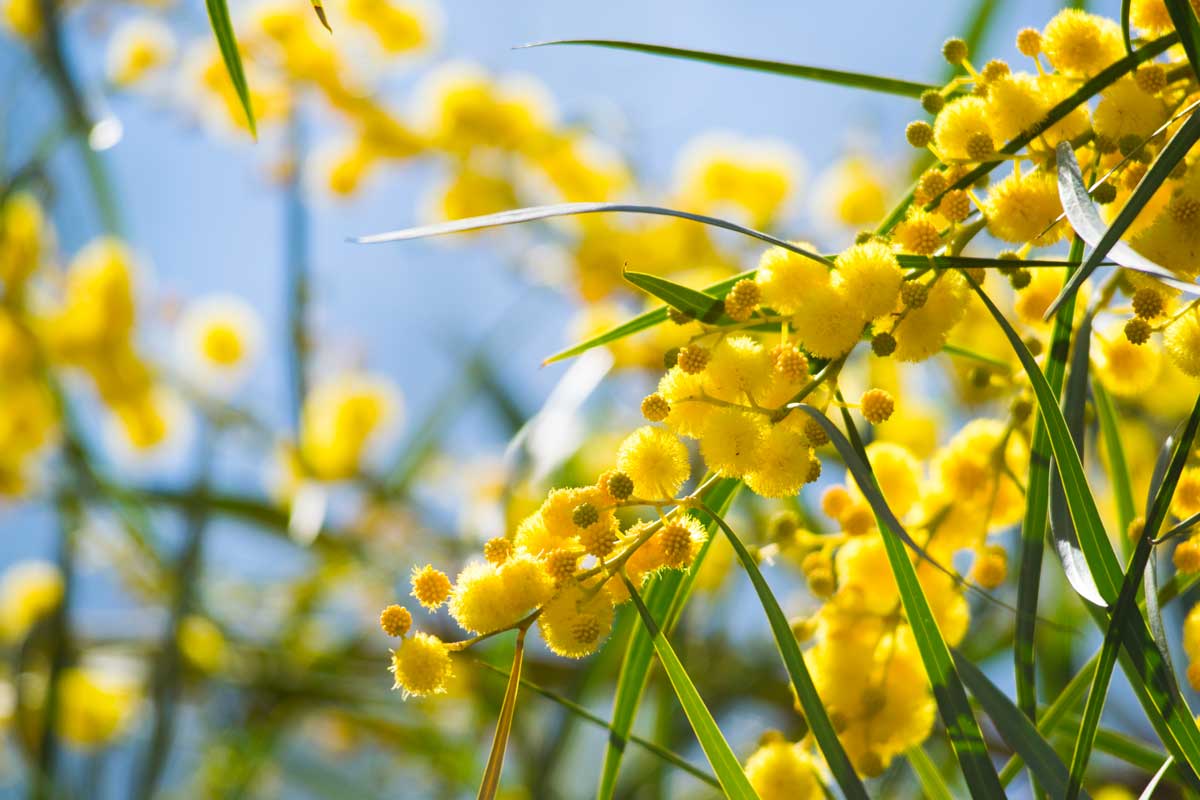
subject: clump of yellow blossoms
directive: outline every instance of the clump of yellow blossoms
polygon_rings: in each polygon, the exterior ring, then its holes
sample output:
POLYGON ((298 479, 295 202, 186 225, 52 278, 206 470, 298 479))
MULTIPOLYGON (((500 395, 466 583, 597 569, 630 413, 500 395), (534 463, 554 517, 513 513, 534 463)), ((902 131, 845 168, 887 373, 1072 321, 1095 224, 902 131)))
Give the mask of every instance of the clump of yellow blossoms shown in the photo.
MULTIPOLYGON (((1199 98, 1175 51, 1106 86, 1092 105, 1079 104, 1047 127, 1042 120, 1085 81, 1125 55, 1119 27, 1109 19, 1068 9, 1017 36, 1017 49, 1032 62, 1025 72, 997 59, 976 71, 961 40, 948 41, 944 54, 965 73, 921 99, 931 118, 908 125, 908 143, 931 152, 937 163, 920 174, 904 213, 831 258, 802 242, 762 252, 753 272, 727 284, 706 313, 671 307, 668 335, 658 334, 642 361, 651 365, 663 349, 666 369, 640 407, 648 423, 622 442, 612 468, 590 486, 551 490, 541 507, 503 536, 511 545, 488 547, 488 560, 467 564, 453 585, 450 613, 471 637, 449 647, 458 650, 501 630, 538 626, 551 651, 570 658, 591 654, 609 631, 614 607, 638 587, 656 570, 688 567, 710 534, 692 513, 717 477, 738 479, 761 498, 792 498, 821 477, 831 434, 812 413, 857 410, 875 432, 865 454, 884 499, 924 553, 912 555, 915 570, 944 640, 953 647, 964 639, 970 619, 964 586, 995 589, 1009 580, 1008 552, 992 535, 1019 522, 1024 512, 1034 414, 1026 384, 979 320, 987 317, 973 296, 987 282, 984 268, 960 269, 953 262, 985 232, 1009 248, 986 265, 1007 278, 1012 291, 991 285, 987 294, 1012 310, 1035 357, 1048 351, 1050 331, 1042 317, 1063 286, 1064 271, 1029 262, 1035 250, 1056 245, 1071 234, 1059 196, 1054 147, 1069 141, 1088 175, 1100 179, 1092 194, 1107 216, 1119 212, 1165 141, 1158 129, 1199 98), (940 446, 915 433, 922 411, 906 407, 900 367, 953 352, 956 332, 980 344, 974 367, 959 370, 961 391, 972 403, 1009 397, 1009 412, 970 420, 940 446), (873 387, 847 403, 860 360, 873 387), (705 478, 692 487, 689 439, 705 465, 705 478), (944 569, 966 555, 972 564, 966 578, 944 569)), ((913 632, 908 624, 872 504, 852 478, 826 488, 819 504, 835 530, 821 534, 790 523, 763 554, 783 554, 800 565, 818 609, 796 625, 817 691, 857 772, 872 777, 929 736, 938 710, 913 632)), ((1124 402, 1145 403, 1158 381, 1200 377, 1200 307, 1150 276, 1120 271, 1088 296, 1098 320, 1091 352, 1100 383, 1124 402)), ((1190 155, 1129 230, 1132 247, 1188 280, 1195 278, 1200 250, 1200 168, 1190 155)), ((746 761, 746 774, 762 797, 820 796, 811 737, 794 744, 771 737, 746 761)), ((859 163, 827 180, 845 204, 838 218, 863 226, 883 216, 876 178, 859 163), (847 181, 868 183, 858 195, 847 181)), ((707 171, 689 166, 687 183, 712 212, 714 187, 747 185, 759 177, 715 164, 707 171)), ((1184 473, 1172 512, 1180 520, 1200 510, 1200 467, 1184 473)), ((1152 2, 1136 2, 1131 17, 1148 35, 1161 35, 1172 27, 1152 2)), ((1179 544, 1175 561, 1180 571, 1200 571, 1200 546, 1189 540, 1179 544)), ((597 263, 637 249, 624 237, 616 244, 595 242, 597 263)), ((1191 614, 1184 640, 1190 658, 1200 662, 1200 626, 1191 614)), ((603 296, 585 287, 604 285, 589 266, 580 270, 587 299, 603 296)), ((773 212, 744 203, 741 219, 766 219, 773 212)), ((766 181, 760 192, 773 208, 779 193, 766 181)), ((675 238, 660 232, 666 252, 676 255, 675 238)), ((609 232, 587 221, 584 238, 609 232)))

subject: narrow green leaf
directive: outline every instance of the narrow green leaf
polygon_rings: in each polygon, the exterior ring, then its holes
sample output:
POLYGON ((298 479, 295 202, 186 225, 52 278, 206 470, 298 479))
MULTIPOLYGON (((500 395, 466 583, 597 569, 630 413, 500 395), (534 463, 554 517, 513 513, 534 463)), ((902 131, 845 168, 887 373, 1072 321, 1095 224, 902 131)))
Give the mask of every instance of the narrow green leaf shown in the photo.
MULTIPOLYGON (((1108 464, 1108 472, 1117 508, 1118 523, 1121 534, 1126 532, 1135 515, 1132 487, 1128 464, 1119 433, 1115 406, 1111 397, 1098 380, 1092 382, 1092 391, 1097 411, 1101 435, 1104 441, 1108 464)), ((1122 541, 1128 541, 1128 537, 1123 537, 1122 541)))
MULTIPOLYGON (((1082 319, 1078 330, 1062 403, 1062 413, 1078 459, 1082 463, 1084 455, 1084 414, 1087 400, 1088 376, 1090 369, 1090 346, 1093 317, 1088 312, 1082 319)), ((1080 548, 1077 532, 1067 506, 1064 485, 1059 474, 1057 463, 1052 461, 1050 468, 1050 490, 1049 503, 1050 525, 1056 549, 1069 576, 1074 575, 1085 585, 1094 603, 1099 594, 1080 548)), ((1050 361, 1065 360, 1070 349, 1071 325, 1074 305, 1073 298, 1057 316, 1050 352, 1050 361)))
POLYGON ((1089 197, 1071 146, 1066 142, 1058 144, 1057 155, 1060 196, 1067 217, 1078 234, 1093 247, 1092 252, 1047 310, 1047 319, 1069 295, 1074 293, 1105 257, 1110 255, 1119 265, 1153 275, 1173 287, 1194 295, 1200 293, 1200 287, 1177 279, 1172 272, 1142 256, 1120 240, 1121 235, 1125 232, 1153 195, 1200 137, 1200 115, 1193 113, 1183 124, 1162 150, 1113 221, 1097 239, 1096 235, 1103 224, 1098 211, 1089 197))
MULTIPOLYGON (((711 774, 695 766, 676 753, 635 734, 628 734, 628 741, 643 749, 652 755, 684 771, 715 788, 719 788, 719 784, 711 774)), ((612 732, 612 726, 602 718, 566 697, 531 681, 522 677, 519 682, 522 687, 559 705, 579 719, 612 732)), ((510 672, 480 660, 479 665, 506 678, 510 677, 510 672)))
MULTIPOLYGON (((613 702, 612 721, 596 797, 607 800, 615 794, 620 766, 649 676, 653 649, 649 635, 643 625, 632 628, 618 676, 613 702)), ((712 541, 716 523, 710 519, 707 525, 708 537, 687 572, 671 570, 652 577, 645 592, 645 601, 655 620, 662 620, 662 628, 670 633, 676 624, 712 541)), ((727 509, 741 486, 740 482, 732 479, 723 479, 708 490, 705 501, 722 514, 727 509)))
POLYGON ((886 77, 797 64, 752 58, 631 41, 596 39, 574 39, 538 42, 520 46, 526 48, 560 45, 583 45, 638 52, 647 54, 702 62, 768 73, 902 96, 917 98, 925 91, 941 88, 932 85, 886 77))
MULTIPOLYGON (((988 753, 987 748, 945 641, 942 637, 905 545, 909 537, 899 535, 900 528, 891 528, 887 519, 896 519, 885 502, 871 502, 868 486, 878 495, 879 490, 857 431, 844 405, 841 409, 857 460, 867 464, 864 482, 859 482, 859 488, 871 504, 906 616, 922 659, 941 716, 971 795, 975 798, 1003 798, 1004 791, 988 753)), ((825 416, 814 408, 800 405, 819 422, 825 416)))
MULTIPOLYGON (((1052 452, 1044 420, 1039 416, 1034 421, 1032 449, 1026 485, 1026 506, 1021 528, 1021 553, 1018 580, 1017 613, 1014 632, 1014 657, 1015 683, 1018 706, 1031 720, 1035 720, 1037 704, 1035 652, 1035 637, 1043 558, 1048 520, 1048 509, 1051 479, 1052 452)), ((1055 398, 1061 395, 1063 389, 1074 302, 1068 303, 1055 319, 1045 371, 1046 379, 1055 398)), ((1076 261, 1082 256, 1082 240, 1074 237, 1068 260, 1076 261)))
POLYGON ((1093 497, 1088 486, 1081 462, 1054 393, 1025 344, 985 292, 968 274, 967 279, 1004 333, 1030 380, 1066 495, 1066 500, 1086 562, 1083 566, 1063 561, 1068 578, 1076 592, 1094 605, 1105 606, 1116 598, 1116 588, 1120 582, 1121 570, 1112 551, 1093 497), (1073 569, 1081 570, 1072 574, 1073 569))
POLYGON ((714 324, 724 318, 724 305, 720 298, 695 290, 660 276, 637 272, 625 271, 622 276, 636 287, 665 302, 671 307, 705 323, 714 324))
POLYGON ((503 226, 551 218, 596 213, 631 213, 675 217, 739 233, 824 262, 824 257, 766 233, 719 218, 655 206, 620 203, 594 202, 576 202, 524 208, 465 218, 349 239, 354 243, 369 244, 411 240, 503 226))
POLYGON ((1167 9, 1196 78, 1200 80, 1200 26, 1192 7, 1188 0, 1164 0, 1167 9))
POLYGON ((954 800, 953 794, 943 778, 939 770, 922 746, 915 746, 905 752, 906 757, 916 776, 924 794, 925 800, 954 800))
POLYGON ((493 800, 498 792, 504 757, 514 717, 523 661, 525 639, 528 627, 521 627, 518 631, 511 670, 495 731, 489 757, 477 796, 479 800, 493 800))
POLYGON ((1068 770, 1053 748, 1039 732, 1027 716, 1019 710, 999 688, 994 685, 978 667, 956 650, 952 650, 954 662, 964 683, 992 721, 1000 735, 1013 751, 1020 753, 1041 787, 1049 792, 1052 797, 1060 797, 1066 788, 1068 779, 1068 770))
POLYGON ((736 757, 671 646, 643 602, 636 588, 622 570, 620 574, 628 589, 630 596, 649 635, 658 658, 703 751, 728 798, 753 800, 758 797, 736 757))
MULTIPOLYGON (((1037 727, 1040 734, 1048 735, 1073 708, 1085 692, 1093 676, 1098 659, 1098 653, 1091 658, 1056 696, 1053 702, 1038 717, 1037 727)), ((1018 773, 1023 765, 1023 758, 1021 753, 1017 750, 999 773, 1002 783, 1007 786, 1018 773)))
MULTIPOLYGON (((1125 76, 1139 64, 1157 57, 1179 41, 1179 37, 1173 33, 1150 42, 1126 56, 1114 62, 1080 85, 1077 90, 1050 109, 1042 120, 1009 142, 998 152, 1003 155, 1016 154, 1054 125, 1064 119, 1077 108, 1086 103, 1116 81, 1125 76)), ((946 190, 965 189, 1006 161, 996 160, 980 164, 969 171, 946 190)), ((876 233, 887 233, 903 218, 907 205, 902 204, 890 214, 886 225, 880 226, 876 233)), ((926 210, 933 210, 940 201, 942 195, 938 195, 926 205, 926 210)))
POLYGON ((1133 51, 1130 28, 1131 0, 1122 0, 1120 16, 1120 23, 1122 31, 1123 41, 1127 55, 1132 55, 1133 51))
POLYGON ((801 654, 796 638, 780 606, 752 556, 731 528, 720 516, 712 514, 729 541, 743 567, 749 576, 765 612, 776 644, 813 736, 843 794, 848 798, 868 798, 867 794, 842 746, 801 654))
POLYGON ((256 123, 240 53, 230 18, 226 0, 205 0, 209 19, 227 72, 244 111, 251 134, 257 136, 256 123))

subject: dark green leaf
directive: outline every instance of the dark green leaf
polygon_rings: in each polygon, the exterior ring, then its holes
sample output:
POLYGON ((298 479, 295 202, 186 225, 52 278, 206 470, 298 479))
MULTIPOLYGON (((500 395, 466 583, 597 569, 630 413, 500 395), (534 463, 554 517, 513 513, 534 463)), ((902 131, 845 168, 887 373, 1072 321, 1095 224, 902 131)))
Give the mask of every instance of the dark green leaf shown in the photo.
MULTIPOLYGON (((597 796, 603 800, 608 800, 615 794, 620 766, 648 679, 653 651, 653 645, 645 628, 639 625, 632 629, 618 676, 613 702, 611 732, 607 742, 597 796)), ((652 577, 645 590, 645 601, 655 620, 661 620, 662 627, 669 632, 674 628, 709 548, 715 528, 715 523, 710 519, 706 527, 709 535, 689 570, 685 572, 671 570, 652 577)), ((705 499, 720 514, 729 507, 741 484, 734 479, 723 479, 709 489, 705 499)))
POLYGON ((724 305, 720 298, 687 287, 660 276, 637 272, 625 271, 623 277, 638 288, 665 302, 671 307, 705 323, 714 324, 724 318, 724 305))
MULTIPOLYGON (((938 708, 971 795, 976 798, 1003 798, 1004 791, 990 758, 980 729, 972 711, 964 688, 952 661, 949 649, 942 637, 905 545, 910 539, 907 534, 900 536, 901 527, 892 528, 888 521, 896 518, 883 500, 873 473, 868 465, 858 486, 872 507, 891 568, 896 581, 902 605, 926 670, 938 708), (871 501, 867 486, 880 498, 878 503, 871 501)), ((848 449, 861 464, 869 464, 863 444, 844 404, 841 409, 850 439, 848 449)), ((825 416, 812 407, 800 405, 819 422, 825 416)), ((838 449, 845 462, 847 456, 838 449)), ((824 428, 833 440, 829 428, 824 428)))
POLYGON ((1195 79, 1200 79, 1200 27, 1191 4, 1186 0, 1163 0, 1191 65, 1195 79))
POLYGON ((1020 753, 1041 787, 1049 792, 1052 797, 1060 797, 1067 786, 1068 772, 1066 767, 1048 742, 1042 736, 1027 716, 1014 706, 1007 696, 987 678, 986 674, 955 649, 952 653, 959 674, 970 692, 992 721, 1001 737, 1015 752, 1020 753))
MULTIPOLYGON (((1131 479, 1123 445, 1120 439, 1115 406, 1111 397, 1098 381, 1093 381, 1092 390, 1108 461, 1108 472, 1117 508, 1118 524, 1121 532, 1126 533, 1135 515, 1131 479)), ((1128 541, 1127 535, 1122 541, 1128 541)))
POLYGON ((828 83, 842 86, 916 98, 925 91, 939 87, 905 80, 817 67, 651 44, 631 41, 596 39, 546 41, 523 45, 528 48, 558 45, 584 45, 639 52, 653 55, 684 59, 828 83))
POLYGON ((621 578, 625 583, 666 675, 725 795, 736 800, 757 800, 757 796, 740 764, 670 644, 642 600, 636 588, 622 571, 621 578))
POLYGON ((1127 54, 1132 56, 1133 50, 1130 28, 1130 22, 1131 0, 1122 0, 1120 16, 1120 21, 1122 32, 1124 46, 1127 54))
POLYGON ((230 18, 226 0, 206 0, 206 6, 211 25, 227 72, 244 111, 248 126, 252 134, 256 136, 256 123, 240 53, 230 18))
POLYGON ((775 597, 752 556, 734 532, 720 516, 713 514, 715 520, 727 537, 743 567, 749 576, 766 614, 778 650, 788 672, 791 683, 802 708, 810 730, 843 794, 848 798, 868 798, 867 794, 843 748, 800 652, 796 637, 775 597))

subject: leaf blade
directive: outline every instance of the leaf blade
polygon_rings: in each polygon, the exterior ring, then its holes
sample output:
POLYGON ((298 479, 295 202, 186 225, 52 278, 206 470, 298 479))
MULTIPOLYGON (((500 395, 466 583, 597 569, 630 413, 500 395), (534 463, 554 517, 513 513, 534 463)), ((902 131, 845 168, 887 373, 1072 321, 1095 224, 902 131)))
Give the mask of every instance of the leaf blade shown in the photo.
POLYGON ((249 93, 249 89, 226 0, 205 0, 208 17, 225 67, 245 114, 247 123, 252 135, 257 138, 256 121, 249 93))
POLYGON ((761 72, 908 97, 917 98, 925 91, 939 89, 933 85, 882 76, 783 62, 634 41, 601 39, 569 39, 538 42, 522 45, 519 49, 566 45, 598 47, 701 62, 761 72))

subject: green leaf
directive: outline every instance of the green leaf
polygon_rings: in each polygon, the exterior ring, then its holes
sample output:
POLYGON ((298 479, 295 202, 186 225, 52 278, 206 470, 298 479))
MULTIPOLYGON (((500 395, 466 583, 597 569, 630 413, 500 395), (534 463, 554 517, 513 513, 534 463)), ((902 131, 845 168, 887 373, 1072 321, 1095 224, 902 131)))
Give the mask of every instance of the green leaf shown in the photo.
MULTIPOLYGON (((1085 692, 1090 683, 1098 658, 1098 653, 1086 662, 1068 683, 1055 697, 1054 701, 1039 716, 1037 726, 1039 733, 1047 736, 1072 709, 1085 692)), ((1021 752, 1015 752, 1000 773, 1002 783, 1007 786, 1019 772, 1023 764, 1023 758, 1021 752)))
POLYGON ((946 784, 939 770, 923 747, 915 746, 904 752, 905 756, 916 775, 926 800, 953 800, 954 796, 950 789, 946 784))
MULTIPOLYGON (((1135 516, 1131 479, 1123 445, 1120 438, 1115 407, 1111 397, 1097 379, 1092 382, 1092 392, 1108 461, 1108 473, 1117 508, 1118 523, 1121 533, 1125 533, 1135 516)), ((1127 535, 1122 541, 1128 541, 1127 535)))
POLYGON ((1003 740, 1016 752, 1020 753, 1041 787, 1049 792, 1052 797, 1060 797, 1067 786, 1068 771, 1058 755, 1025 714, 1020 711, 999 688, 994 685, 981 670, 957 650, 952 650, 954 662, 964 683, 992 721, 1003 740))
POLYGON ((411 240, 503 226, 551 218, 596 213, 630 213, 676 217, 739 233, 817 260, 828 261, 822 256, 808 251, 783 239, 719 218, 655 206, 602 202, 576 202, 524 208, 465 218, 366 236, 351 238, 353 243, 368 244, 411 240))
POLYGON ((514 718, 523 660, 525 639, 528 627, 522 627, 518 630, 512 665, 494 735, 489 757, 477 796, 481 800, 493 800, 498 792, 504 757, 514 718))
POLYGON ((227 72, 244 111, 251 134, 257 137, 256 123, 240 53, 230 18, 226 0, 206 0, 206 6, 210 22, 227 72))
POLYGON ((705 323, 714 324, 725 318, 723 302, 720 298, 698 291, 659 276, 637 272, 625 271, 622 276, 636 287, 665 302, 671 307, 705 323))
POLYGON ((1122 0, 1120 16, 1120 22, 1125 50, 1128 55, 1132 55, 1133 51, 1130 28, 1131 26, 1130 20, 1131 4, 1131 0, 1122 0))
POLYGON ((752 800, 758 797, 741 766, 676 654, 640 597, 636 588, 622 570, 620 574, 628 589, 630 596, 649 635, 658 658, 703 751, 725 795, 730 798, 752 800))
MULTIPOLYGON (((1097 605, 1103 605, 1099 597, 1099 592, 1087 567, 1069 511, 1064 487, 1056 462, 1052 461, 1050 467, 1050 493, 1049 502, 1050 524, 1056 549, 1073 586, 1084 596, 1097 605)), ((1084 450, 1084 414, 1087 398, 1092 317, 1089 312, 1082 318, 1077 335, 1062 405, 1063 417, 1078 458, 1082 464, 1084 450)), ((1073 298, 1057 316, 1050 352, 1051 362, 1065 359, 1070 348, 1071 329, 1070 322, 1075 304, 1073 298)))
POLYGON ((1060 143, 1057 149, 1059 190, 1066 216, 1078 234, 1093 247, 1092 252, 1047 310, 1047 318, 1056 311, 1066 297, 1075 292, 1105 257, 1109 255, 1122 266, 1152 275, 1173 287, 1194 295, 1200 294, 1200 287, 1177 279, 1172 272, 1139 254, 1119 238, 1125 232, 1153 195, 1200 137, 1200 115, 1193 113, 1183 124, 1163 149, 1112 222, 1106 229, 1098 211, 1088 195, 1073 150, 1068 142, 1060 143))
MULTIPOLYGON (((1037 698, 1035 660, 1035 640, 1037 612, 1048 517, 1052 454, 1044 420, 1039 416, 1034 421, 1032 449, 1026 485, 1026 506, 1021 528, 1021 553, 1018 579, 1017 612, 1014 634, 1014 655, 1015 683, 1018 706, 1032 720, 1036 719, 1037 698)), ((1060 396, 1063 388, 1074 303, 1070 302, 1056 317, 1045 370, 1046 378, 1054 397, 1060 396)), ((1082 241, 1076 236, 1072 243, 1069 260, 1076 260, 1082 255, 1082 241)))
MULTIPOLYGON (((1116 61, 1079 86, 1077 90, 1050 109, 1042 120, 1023 133, 1011 140, 998 153, 1002 155, 1016 154, 1054 125, 1064 119, 1077 108, 1086 103, 1116 81, 1125 76, 1139 64, 1157 57, 1179 41, 1177 34, 1169 34, 1148 43, 1131 54, 1116 61)), ((1006 161, 996 160, 980 164, 969 171, 946 190, 965 189, 1006 161)), ((886 226, 880 226, 876 233, 888 233, 903 217, 907 205, 903 204, 890 214, 886 226)), ((933 210, 940 201, 942 195, 938 195, 926 205, 926 210, 933 210)))
MULTIPOLYGON (((719 788, 719 784, 711 774, 695 766, 679 755, 655 743, 634 734, 628 734, 627 740, 667 763, 680 769, 715 788, 719 788)), ((612 726, 602 718, 566 697, 522 677, 519 682, 522 687, 558 704, 577 718, 612 732, 612 726)), ((510 672, 480 660, 479 665, 506 678, 510 676, 510 672)))
MULTIPOLYGON (((1044 377, 1018 335, 981 288, 967 276, 982 301, 1004 332, 1030 379, 1067 492, 1068 506, 1093 578, 1102 597, 1109 603, 1117 599, 1125 580, 1105 533, 1064 420, 1044 377)), ((1192 767, 1188 780, 1200 782, 1193 766, 1200 763, 1200 732, 1172 678, 1166 675, 1163 664, 1150 632, 1138 615, 1129 615, 1131 619, 1106 630, 1116 631, 1125 649, 1122 664, 1145 711, 1169 751, 1192 767)), ((1103 628, 1104 613, 1095 606, 1089 606, 1094 618, 1103 628)))
POLYGON ((1064 561, 1067 576, 1076 592, 1093 604, 1105 605, 1115 599, 1121 573, 1087 482, 1080 459, 1054 393, 1025 344, 988 296, 970 276, 965 276, 1004 333, 1030 380, 1066 495, 1067 504, 1087 564, 1070 566, 1064 561), (1071 569, 1088 569, 1089 580, 1082 571, 1072 574, 1071 569), (1090 591, 1093 584, 1097 591, 1090 591))
MULTIPOLYGON (((872 507, 889 562, 896 581, 902 605, 926 670, 939 711, 970 792, 973 798, 1003 798, 1004 793, 961 681, 955 668, 947 645, 942 637, 905 545, 910 539, 906 533, 901 537, 902 526, 888 524, 896 518, 882 498, 857 431, 844 405, 842 411, 848 435, 854 441, 848 449, 865 468, 864 479, 857 484, 872 507)), ((829 422, 823 414, 810 406, 799 406, 819 422, 829 422)), ((833 441, 829 428, 822 426, 833 441)), ((843 444, 848 441, 838 433, 843 444)), ((845 462, 847 456, 838 448, 845 462)))
POLYGON ((743 567, 749 576, 765 612, 778 650, 788 672, 791 683, 802 708, 810 730, 843 794, 848 798, 868 798, 867 794, 842 746, 801 654, 796 638, 780 606, 752 556, 734 532, 719 515, 712 515, 729 541, 743 567))
POLYGON ((887 77, 788 63, 630 41, 598 39, 574 39, 538 42, 521 46, 527 48, 561 45, 583 45, 638 52, 654 55, 690 60, 780 75, 884 93, 916 98, 925 91, 940 89, 936 86, 887 77))
POLYGON ((1164 0, 1164 2, 1196 78, 1200 80, 1200 26, 1188 0, 1164 0))
MULTIPOLYGON (((653 647, 645 627, 637 626, 632 629, 618 676, 613 702, 611 731, 605 751, 597 797, 607 800, 615 794, 620 766, 649 676, 653 647)), ((669 570, 651 578, 645 593, 645 601, 654 618, 662 620, 662 627, 670 633, 677 622, 710 545, 716 524, 710 519, 706 527, 709 535, 688 571, 669 570)), ((722 479, 707 491, 706 501, 722 514, 728 508, 740 487, 740 482, 732 479, 722 479)))

